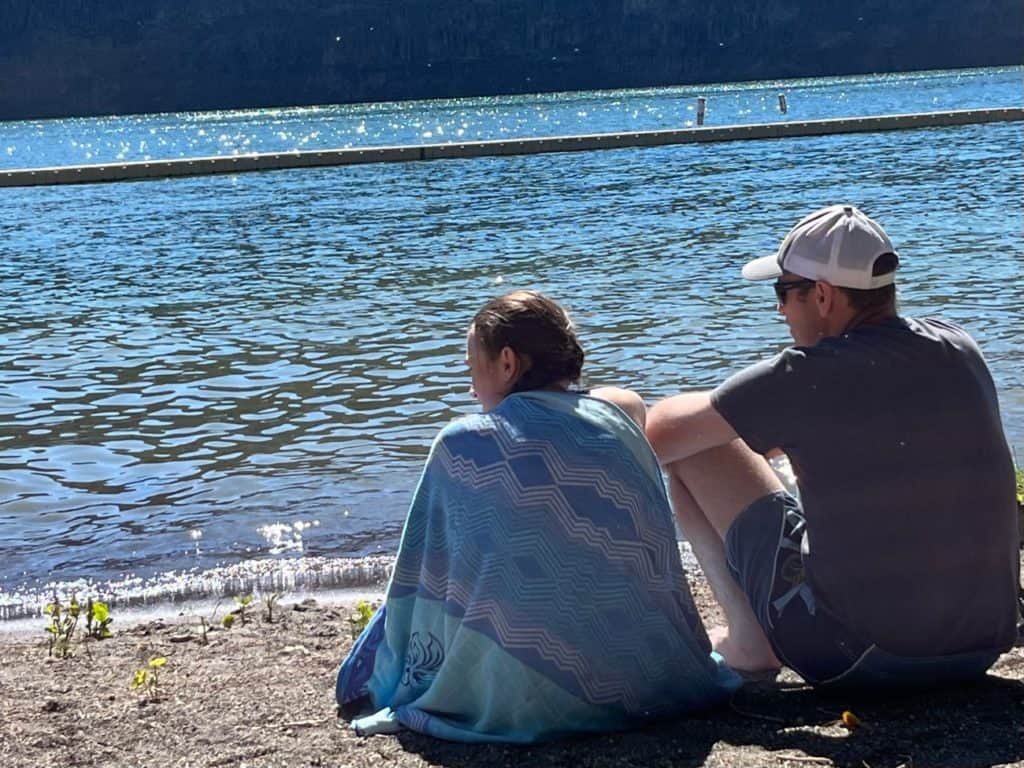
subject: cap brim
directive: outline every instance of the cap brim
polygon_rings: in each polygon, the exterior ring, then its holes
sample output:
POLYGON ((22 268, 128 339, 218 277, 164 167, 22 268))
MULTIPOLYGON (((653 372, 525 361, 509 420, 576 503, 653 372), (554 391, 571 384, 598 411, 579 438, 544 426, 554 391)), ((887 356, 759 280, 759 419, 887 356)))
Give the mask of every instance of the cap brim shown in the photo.
POLYGON ((783 273, 782 269, 779 265, 776 253, 768 256, 761 257, 747 263, 742 270, 742 277, 748 280, 757 281, 773 279, 780 277, 783 273))

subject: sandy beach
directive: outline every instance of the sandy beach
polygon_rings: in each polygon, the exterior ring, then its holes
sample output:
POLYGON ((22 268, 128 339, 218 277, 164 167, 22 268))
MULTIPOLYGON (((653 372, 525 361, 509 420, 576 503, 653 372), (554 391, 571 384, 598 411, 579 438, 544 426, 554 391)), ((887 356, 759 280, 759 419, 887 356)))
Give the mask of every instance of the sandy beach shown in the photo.
MULTIPOLYGON (((311 598, 291 603, 286 595, 268 623, 263 606, 255 602, 245 623, 203 632, 198 614, 169 609, 166 615, 119 628, 111 639, 75 643, 70 659, 48 658, 43 619, 37 633, 7 635, 0 643, 0 767, 13 768, 48 766, 146 767, 423 766, 773 766, 837 765, 853 768, 1024 765, 1024 646, 1002 656, 986 680, 978 685, 873 701, 830 697, 811 691, 786 669, 775 681, 747 684, 725 707, 623 733, 596 735, 529 747, 456 745, 413 734, 359 738, 334 712, 334 674, 351 643, 353 605, 311 598), (158 694, 129 688, 135 673, 156 656, 168 659, 159 672, 158 694), (854 713, 861 725, 850 730, 840 721, 845 710, 854 713)), ((709 623, 718 619, 706 585, 694 578, 694 595, 709 623)))

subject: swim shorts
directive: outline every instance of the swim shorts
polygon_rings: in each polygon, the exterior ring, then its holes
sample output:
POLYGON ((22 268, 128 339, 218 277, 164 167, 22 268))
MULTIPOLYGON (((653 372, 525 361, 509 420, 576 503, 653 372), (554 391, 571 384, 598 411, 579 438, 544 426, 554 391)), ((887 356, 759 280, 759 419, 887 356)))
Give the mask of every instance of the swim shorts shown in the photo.
POLYGON ((725 543, 729 568, 751 603, 754 612, 780 660, 811 683, 821 683, 839 677, 852 668, 868 649, 869 645, 859 641, 819 604, 805 574, 801 550, 805 521, 799 502, 788 493, 778 492, 758 499, 742 512, 727 532, 725 543))

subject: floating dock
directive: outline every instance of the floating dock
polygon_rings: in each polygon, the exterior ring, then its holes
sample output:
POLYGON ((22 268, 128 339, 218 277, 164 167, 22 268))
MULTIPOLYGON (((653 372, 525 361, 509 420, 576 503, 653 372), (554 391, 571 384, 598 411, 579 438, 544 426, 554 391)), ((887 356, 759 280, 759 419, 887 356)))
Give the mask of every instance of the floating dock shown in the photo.
POLYGON ((1024 107, 904 114, 729 126, 609 133, 420 145, 367 147, 324 150, 259 153, 242 155, 68 166, 0 171, 0 187, 16 187, 125 181, 315 167, 517 155, 761 139, 773 139, 958 126, 974 124, 1024 121, 1024 107))

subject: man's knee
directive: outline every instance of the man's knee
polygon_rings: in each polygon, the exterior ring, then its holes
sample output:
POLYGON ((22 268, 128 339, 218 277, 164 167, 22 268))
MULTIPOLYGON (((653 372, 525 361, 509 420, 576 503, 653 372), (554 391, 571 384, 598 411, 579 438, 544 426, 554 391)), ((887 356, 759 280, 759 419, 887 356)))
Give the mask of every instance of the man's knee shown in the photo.
MULTIPOLYGON (((783 486, 764 458, 752 452, 743 441, 737 439, 727 444, 667 465, 665 469, 671 481, 677 482, 684 488, 700 511, 723 536, 740 513, 759 499, 782 490, 783 486)), ((684 522, 687 511, 676 506, 680 521, 684 522)))

